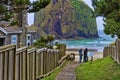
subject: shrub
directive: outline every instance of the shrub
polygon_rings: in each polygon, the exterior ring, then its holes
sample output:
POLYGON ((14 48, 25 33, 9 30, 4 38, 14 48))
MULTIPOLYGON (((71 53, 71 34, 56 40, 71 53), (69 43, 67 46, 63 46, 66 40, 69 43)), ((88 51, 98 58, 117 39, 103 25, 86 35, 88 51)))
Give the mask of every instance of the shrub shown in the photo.
POLYGON ((54 41, 54 37, 51 35, 47 35, 49 36, 43 36, 37 40, 36 41, 35 43, 34 41, 34 46, 38 48, 44 48, 42 47, 52 48, 53 44, 52 45, 52 41, 54 41))

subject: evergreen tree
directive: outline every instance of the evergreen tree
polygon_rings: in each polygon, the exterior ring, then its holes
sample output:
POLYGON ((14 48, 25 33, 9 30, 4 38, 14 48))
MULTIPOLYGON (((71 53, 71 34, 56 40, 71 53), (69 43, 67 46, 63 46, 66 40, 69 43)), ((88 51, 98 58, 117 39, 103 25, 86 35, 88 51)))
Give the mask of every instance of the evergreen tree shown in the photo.
POLYGON ((31 4, 30 0, 0 0, 0 21, 11 21, 11 17, 12 19, 14 15, 12 14, 17 13, 18 13, 24 10, 24 11, 31 12, 36 12, 47 6, 50 2, 50 0, 39 0, 35 1, 32 3, 31 4))
POLYGON ((104 26, 105 27, 104 31, 106 34, 110 34, 113 38, 115 34, 116 35, 117 35, 119 39, 120 37, 120 31, 119 33, 120 27, 119 23, 120 21, 120 0, 92 0, 94 9, 95 10, 94 14, 96 17, 99 16, 103 16, 104 18, 105 23, 104 26))

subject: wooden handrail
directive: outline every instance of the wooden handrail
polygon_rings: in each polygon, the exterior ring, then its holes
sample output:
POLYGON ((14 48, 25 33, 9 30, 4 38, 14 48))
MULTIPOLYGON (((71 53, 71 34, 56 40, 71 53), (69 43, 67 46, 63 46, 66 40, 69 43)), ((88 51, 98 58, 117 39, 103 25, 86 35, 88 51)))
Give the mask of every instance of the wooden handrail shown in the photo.
POLYGON ((27 46, 20 48, 16 50, 16 54, 19 54, 27 50, 27 46))
POLYGON ((36 51, 37 49, 38 48, 34 48, 26 50, 29 52, 26 54, 31 54, 31 53, 36 51))
POLYGON ((10 44, 12 45, 7 45, 0 47, 0 53, 3 52, 10 50, 17 47, 15 46, 17 45, 10 44))

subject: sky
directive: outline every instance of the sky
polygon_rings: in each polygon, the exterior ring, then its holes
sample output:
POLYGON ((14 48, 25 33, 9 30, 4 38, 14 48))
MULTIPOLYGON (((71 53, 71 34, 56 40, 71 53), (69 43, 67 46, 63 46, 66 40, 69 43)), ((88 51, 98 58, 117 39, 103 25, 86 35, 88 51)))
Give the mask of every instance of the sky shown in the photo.
MULTIPOLYGON (((28 17, 27 22, 28 20, 28 25, 32 25, 34 22, 34 13, 28 13, 28 17)), ((30 0, 32 2, 36 0, 30 0)))
MULTIPOLYGON (((96 20, 98 30, 103 30, 104 29, 103 25, 104 21, 103 23, 103 17, 97 17, 96 20)), ((29 15, 28 13, 28 20, 27 18, 28 22, 28 25, 32 25, 34 21, 34 13, 30 13, 29 15)), ((89 7, 93 9, 92 4, 92 0, 83 0, 89 7)), ((36 0, 30 0, 31 2, 36 0)))
MULTIPOLYGON (((97 17, 96 20, 98 30, 103 30, 104 29, 103 25, 104 21, 103 22, 103 17, 97 17)), ((92 0, 83 0, 89 7, 93 9, 92 2, 92 0)))

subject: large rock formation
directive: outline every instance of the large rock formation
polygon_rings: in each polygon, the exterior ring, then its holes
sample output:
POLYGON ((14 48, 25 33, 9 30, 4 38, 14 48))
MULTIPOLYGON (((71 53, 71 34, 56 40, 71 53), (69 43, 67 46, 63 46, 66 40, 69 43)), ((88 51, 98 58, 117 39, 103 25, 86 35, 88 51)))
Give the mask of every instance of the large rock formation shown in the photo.
POLYGON ((98 37, 97 26, 96 27, 96 22, 95 18, 92 17, 92 11, 83 1, 77 0, 52 0, 50 4, 43 10, 42 10, 39 12, 35 14, 35 25, 37 25, 38 26, 48 34, 50 34, 54 35, 56 39, 73 39, 90 38, 94 38, 98 37))

